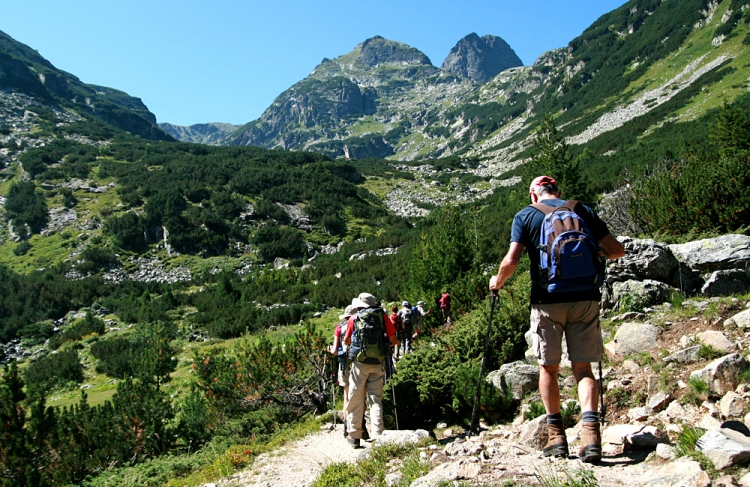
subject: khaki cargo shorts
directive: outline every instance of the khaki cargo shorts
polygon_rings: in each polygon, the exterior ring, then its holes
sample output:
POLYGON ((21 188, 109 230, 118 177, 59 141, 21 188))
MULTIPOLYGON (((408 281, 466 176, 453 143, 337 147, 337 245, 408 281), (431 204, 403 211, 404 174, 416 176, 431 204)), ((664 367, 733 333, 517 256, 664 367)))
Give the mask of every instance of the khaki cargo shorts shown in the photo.
POLYGON ((530 321, 533 341, 532 346, 540 365, 556 365, 561 362, 562 354, 562 339, 564 334, 567 344, 568 354, 571 362, 598 362, 602 359, 603 346, 599 318, 599 303, 595 301, 584 301, 580 302, 545 304, 532 305, 530 321))

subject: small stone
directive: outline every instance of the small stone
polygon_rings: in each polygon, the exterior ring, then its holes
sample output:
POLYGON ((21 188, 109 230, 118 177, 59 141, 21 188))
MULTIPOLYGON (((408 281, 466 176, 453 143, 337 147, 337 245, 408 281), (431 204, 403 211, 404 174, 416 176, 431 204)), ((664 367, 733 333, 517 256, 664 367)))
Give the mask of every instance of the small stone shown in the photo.
POLYGON ((669 445, 665 443, 661 443, 656 446, 656 450, 655 452, 658 457, 667 460, 674 460, 677 456, 676 452, 673 446, 669 445))
POLYGON ((722 398, 720 402, 720 409, 721 415, 725 418, 741 417, 745 408, 745 399, 734 391, 728 391, 722 398))

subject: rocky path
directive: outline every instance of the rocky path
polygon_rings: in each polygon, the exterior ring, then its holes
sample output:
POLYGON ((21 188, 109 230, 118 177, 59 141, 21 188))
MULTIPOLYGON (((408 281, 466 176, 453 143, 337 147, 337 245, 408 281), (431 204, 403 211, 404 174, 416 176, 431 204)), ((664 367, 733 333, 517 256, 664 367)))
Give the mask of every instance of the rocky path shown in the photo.
POLYGON ((216 486, 235 487, 245 486, 262 487, 305 487, 311 485, 329 463, 344 462, 354 463, 371 449, 370 443, 362 442, 364 449, 355 450, 348 443, 343 435, 343 426, 339 423, 335 429, 328 431, 321 431, 293 442, 273 452, 260 455, 248 469, 231 476, 217 483, 216 486))

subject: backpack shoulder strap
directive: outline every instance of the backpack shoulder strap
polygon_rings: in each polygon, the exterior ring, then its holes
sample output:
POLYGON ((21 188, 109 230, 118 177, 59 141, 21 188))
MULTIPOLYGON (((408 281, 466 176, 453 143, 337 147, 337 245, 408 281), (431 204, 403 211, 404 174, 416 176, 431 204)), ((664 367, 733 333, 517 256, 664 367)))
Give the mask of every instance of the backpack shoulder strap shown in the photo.
POLYGON ((566 209, 572 212, 578 213, 575 211, 579 204, 578 200, 567 200, 566 202, 558 207, 554 207, 541 203, 536 203, 528 205, 528 206, 532 207, 545 214, 549 214, 557 210, 562 209, 566 209))

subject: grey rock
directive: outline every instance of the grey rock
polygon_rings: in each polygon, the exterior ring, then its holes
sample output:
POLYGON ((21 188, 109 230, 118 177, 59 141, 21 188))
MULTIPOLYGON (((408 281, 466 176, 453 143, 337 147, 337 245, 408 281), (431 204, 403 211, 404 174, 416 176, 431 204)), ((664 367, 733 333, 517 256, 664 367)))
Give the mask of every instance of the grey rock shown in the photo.
POLYGON ((671 396, 663 391, 660 391, 653 395, 649 397, 647 401, 647 406, 652 410, 656 412, 660 411, 668 406, 672 400, 671 396))
POLYGON ((750 460, 750 438, 749 438, 733 430, 723 429, 708 431, 699 439, 696 445, 697 449, 705 454, 713 463, 717 470, 722 470, 738 464, 744 463, 750 460))
POLYGON ((728 339, 722 332, 715 330, 706 330, 708 331, 701 332, 695 335, 698 340, 703 344, 709 346, 718 351, 724 353, 729 353, 733 351, 737 348, 735 343, 728 339))
POLYGON ((615 302, 620 303, 627 302, 633 306, 641 309, 654 306, 669 301, 673 292, 677 289, 665 283, 649 279, 642 280, 630 280, 623 282, 615 282, 612 286, 612 298, 615 302))
POLYGON ((742 329, 750 327, 750 309, 748 309, 738 313, 726 320, 725 319, 724 326, 729 327, 735 326, 742 329))
POLYGON ((661 458, 665 460, 673 460, 677 458, 677 454, 673 446, 669 445, 665 443, 659 443, 656 448, 656 455, 661 458))
POLYGON ((500 37, 487 35, 480 38, 475 32, 463 38, 453 47, 441 66, 442 70, 469 78, 480 83, 488 81, 504 70, 519 66, 523 64, 511 47, 500 37))
POLYGON ((737 418, 743 416, 746 403, 745 399, 740 395, 733 391, 728 391, 721 399, 719 403, 719 407, 721 414, 724 418, 737 418))
POLYGON ((624 355, 646 351, 651 349, 656 346, 656 340, 660 333, 660 329, 652 325, 641 323, 623 323, 619 328, 613 340, 611 350, 617 355, 624 355))
POLYGON ((671 354, 666 357, 664 357, 663 361, 668 363, 675 362, 683 364, 693 363, 699 360, 699 353, 701 348, 700 344, 695 346, 689 347, 675 352, 671 354))
POLYGON ((643 474, 640 480, 642 485, 652 487, 711 487, 711 478, 701 468, 700 463, 684 458, 682 458, 670 463, 650 470, 643 474))
POLYGON ((691 268, 701 272, 709 272, 740 268, 744 268, 750 261, 750 236, 731 234, 713 238, 690 242, 683 244, 669 245, 669 248, 678 260, 684 262, 691 268))
POLYGON ((472 479, 479 475, 481 469, 481 465, 477 463, 462 462, 456 461, 442 464, 437 467, 424 476, 417 479, 410 483, 411 487, 435 487, 445 482, 463 479, 472 479))
POLYGON ((520 361, 516 362, 502 365, 500 369, 489 373, 486 380, 505 393, 510 392, 515 400, 521 400, 527 392, 538 390, 539 368, 520 361))
POLYGON ((650 239, 635 239, 621 236, 618 240, 625 246, 625 256, 619 259, 607 263, 607 282, 650 279, 666 283, 670 281, 679 264, 677 258, 673 255, 668 246, 650 239))
POLYGON ((429 438, 429 434, 426 430, 420 429, 415 430, 386 430, 373 441, 378 445, 389 444, 397 444, 401 445, 408 444, 414 444, 429 438))
POLYGON ((691 372, 690 379, 697 378, 702 380, 708 384, 709 392, 713 397, 720 397, 736 388, 739 383, 741 374, 747 367, 747 362, 741 355, 734 353, 715 360, 707 365, 702 369, 691 372))
POLYGON ((628 411, 628 415, 632 421, 644 421, 650 417, 651 412, 650 408, 646 407, 635 407, 637 408, 632 408, 628 411))
POLYGON ((226 123, 204 123, 187 126, 181 126, 168 123, 158 123, 159 127, 167 133, 179 141, 204 144, 209 145, 219 145, 221 141, 240 128, 240 126, 226 123))
POLYGON ((738 294, 742 294, 750 291, 750 275, 746 270, 738 269, 731 269, 729 270, 723 270, 715 271, 707 278, 705 283, 701 289, 701 294, 708 296, 728 296, 738 294))
POLYGON ((624 450, 655 448, 657 444, 666 441, 666 435, 655 426, 648 426, 625 424, 620 424, 607 427, 602 432, 602 444, 621 445, 624 450))
POLYGON ((538 450, 542 450, 547 441, 547 431, 546 416, 544 414, 524 424, 519 437, 518 442, 522 445, 538 450))

